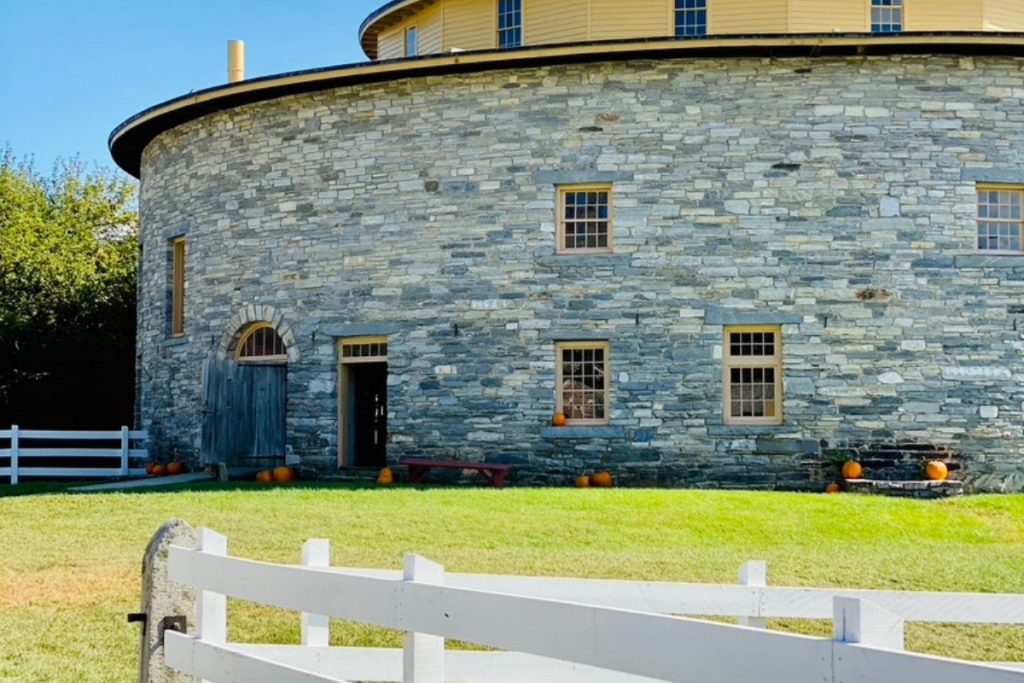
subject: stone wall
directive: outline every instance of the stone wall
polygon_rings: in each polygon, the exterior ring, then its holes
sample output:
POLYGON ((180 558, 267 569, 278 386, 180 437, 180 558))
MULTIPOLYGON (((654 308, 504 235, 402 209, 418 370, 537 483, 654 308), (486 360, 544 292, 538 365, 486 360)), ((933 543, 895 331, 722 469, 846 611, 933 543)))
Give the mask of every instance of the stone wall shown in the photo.
POLYGON ((203 363, 249 307, 272 307, 294 335, 298 360, 289 365, 289 449, 306 463, 334 470, 337 450, 337 337, 372 333, 390 336, 390 458, 419 455, 522 462, 520 481, 562 483, 579 472, 607 466, 628 484, 810 488, 823 486, 829 450, 852 444, 946 445, 963 457, 963 475, 983 489, 1024 488, 1022 448, 1024 256, 986 256, 975 251, 976 180, 1024 182, 1024 98, 1020 60, 1000 57, 910 56, 842 59, 678 59, 561 66, 416 78, 294 96, 207 116, 160 135, 144 153, 141 203, 144 251, 139 326, 141 426, 153 430, 155 450, 192 458, 199 451, 203 363), (781 427, 731 427, 722 425, 722 326, 735 323, 783 325, 785 421, 781 427), (611 342, 612 412, 609 427, 552 429, 556 340, 599 339, 611 342), (556 183, 613 181, 616 212, 613 255, 555 255, 556 183), (168 337, 169 238, 188 237, 185 339, 168 337))

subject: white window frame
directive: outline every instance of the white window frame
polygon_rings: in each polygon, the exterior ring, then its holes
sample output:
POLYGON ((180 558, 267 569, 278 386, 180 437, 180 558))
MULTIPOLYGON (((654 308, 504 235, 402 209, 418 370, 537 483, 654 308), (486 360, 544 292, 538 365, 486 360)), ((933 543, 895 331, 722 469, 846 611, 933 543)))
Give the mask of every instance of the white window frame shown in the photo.
POLYGON ((871 33, 877 35, 896 35, 906 30, 906 3, 902 0, 871 0, 869 20, 871 33), (880 21, 875 21, 877 16, 880 21), (881 21, 884 17, 887 21, 881 21), (896 25, 899 29, 893 29, 896 25))

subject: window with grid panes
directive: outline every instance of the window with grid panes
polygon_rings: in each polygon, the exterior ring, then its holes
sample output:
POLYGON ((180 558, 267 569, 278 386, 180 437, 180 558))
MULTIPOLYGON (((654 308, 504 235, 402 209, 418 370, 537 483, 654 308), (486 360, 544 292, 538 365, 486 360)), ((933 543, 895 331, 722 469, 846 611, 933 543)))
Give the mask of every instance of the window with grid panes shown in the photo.
POLYGON ((610 404, 609 375, 609 355, 610 347, 607 342, 564 342, 556 345, 556 411, 565 415, 568 424, 585 425, 602 425, 608 423, 610 404))
POLYGON ((871 17, 871 31, 876 34, 899 33, 903 31, 903 14, 904 4, 903 0, 872 0, 871 17))
POLYGON ((775 425, 782 423, 782 368, 781 327, 726 327, 724 342, 724 384, 725 388, 724 415, 726 424, 752 424, 775 425))
POLYGON ((1024 187, 978 186, 977 249, 985 251, 994 251, 1018 253, 1022 251, 1022 224, 1024 220, 1022 209, 1024 194, 1024 187))
POLYGON ((596 186, 564 187, 559 189, 558 253, 588 251, 593 252, 610 251, 612 246, 612 195, 610 185, 596 186))
POLYGON ((706 36, 708 31, 707 12, 707 0, 675 0, 675 37, 680 38, 689 38, 706 36))
POLYGON ((246 332, 240 341, 236 350, 236 359, 241 362, 254 363, 270 363, 287 361, 287 352, 283 341, 274 328, 268 325, 256 325, 246 332))
POLYGON ((347 340, 341 344, 341 359, 343 363, 374 362, 388 359, 388 344, 386 338, 368 338, 366 339, 347 340))
POLYGON ((503 49, 516 48, 522 46, 522 0, 498 0, 498 48, 503 49))

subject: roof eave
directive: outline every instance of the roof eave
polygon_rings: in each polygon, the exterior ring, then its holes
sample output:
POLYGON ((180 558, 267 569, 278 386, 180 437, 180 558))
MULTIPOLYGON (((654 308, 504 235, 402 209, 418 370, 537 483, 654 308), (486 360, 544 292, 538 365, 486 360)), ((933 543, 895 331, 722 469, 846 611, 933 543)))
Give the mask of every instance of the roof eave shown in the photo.
POLYGON ((108 143, 114 161, 129 174, 140 177, 142 153, 150 142, 163 132, 206 115, 248 104, 291 95, 373 82, 383 82, 407 78, 551 64, 689 57, 727 57, 766 56, 780 58, 891 54, 948 53, 961 54, 1005 54, 1024 57, 1024 34, 928 33, 879 36, 869 34, 823 35, 770 35, 713 37, 697 40, 664 39, 609 41, 531 47, 512 50, 491 50, 338 66, 270 76, 217 86, 185 95, 154 106, 126 120, 111 133, 108 143))

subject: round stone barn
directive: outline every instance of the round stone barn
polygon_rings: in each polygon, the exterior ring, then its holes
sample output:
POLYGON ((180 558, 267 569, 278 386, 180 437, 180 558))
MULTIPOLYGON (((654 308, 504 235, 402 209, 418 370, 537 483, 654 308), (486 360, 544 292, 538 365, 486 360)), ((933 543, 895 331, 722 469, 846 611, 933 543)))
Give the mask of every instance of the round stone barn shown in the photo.
POLYGON ((917 479, 927 459, 942 459, 974 490, 1024 490, 1024 254, 1021 241, 1024 185, 1024 0, 395 0, 372 14, 358 31, 368 63, 233 82, 159 104, 120 125, 109 139, 114 160, 141 181, 141 273, 138 319, 138 420, 162 456, 243 466, 297 463, 327 475, 423 457, 513 464, 520 483, 565 484, 578 474, 608 469, 626 484, 820 490, 837 476, 838 462, 855 454, 876 479, 917 479))

